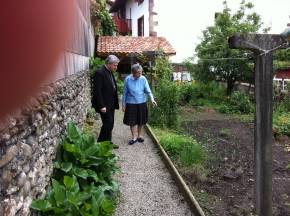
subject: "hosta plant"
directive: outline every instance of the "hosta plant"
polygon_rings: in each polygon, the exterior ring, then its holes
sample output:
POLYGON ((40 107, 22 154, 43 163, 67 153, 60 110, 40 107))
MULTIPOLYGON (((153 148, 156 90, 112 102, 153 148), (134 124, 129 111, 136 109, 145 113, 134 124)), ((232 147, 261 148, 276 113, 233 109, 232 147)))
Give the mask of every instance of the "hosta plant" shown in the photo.
POLYGON ((108 142, 96 143, 94 136, 86 136, 78 127, 74 125, 72 121, 69 121, 67 127, 67 135, 62 136, 62 142, 58 145, 57 150, 56 160, 53 165, 55 169, 52 178, 52 188, 47 194, 45 199, 34 201, 30 206, 30 208, 37 210, 39 215, 82 215, 86 216, 93 215, 110 215, 114 212, 116 199, 116 195, 120 193, 116 180, 112 178, 112 175, 120 172, 116 165, 118 157, 110 152, 114 146, 108 142))

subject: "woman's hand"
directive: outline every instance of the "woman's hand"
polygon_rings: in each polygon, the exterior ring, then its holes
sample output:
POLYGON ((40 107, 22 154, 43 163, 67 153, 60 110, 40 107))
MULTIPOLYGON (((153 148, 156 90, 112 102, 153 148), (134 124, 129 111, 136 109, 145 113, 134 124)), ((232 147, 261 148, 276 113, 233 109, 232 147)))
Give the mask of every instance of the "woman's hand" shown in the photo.
POLYGON ((156 100, 155 102, 153 99, 152 104, 152 106, 155 107, 157 106, 156 100))
POLYGON ((125 112, 126 108, 126 106, 122 106, 122 111, 125 112))

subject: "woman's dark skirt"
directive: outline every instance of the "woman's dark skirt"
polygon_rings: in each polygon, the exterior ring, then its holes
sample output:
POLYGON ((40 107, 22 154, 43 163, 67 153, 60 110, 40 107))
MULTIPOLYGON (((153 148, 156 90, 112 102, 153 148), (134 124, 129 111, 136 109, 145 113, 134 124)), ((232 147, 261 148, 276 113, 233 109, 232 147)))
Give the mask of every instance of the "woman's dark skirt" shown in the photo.
POLYGON ((124 117, 123 122, 126 125, 130 126, 141 125, 145 125, 148 121, 148 112, 146 102, 145 103, 137 104, 126 104, 126 108, 124 117))

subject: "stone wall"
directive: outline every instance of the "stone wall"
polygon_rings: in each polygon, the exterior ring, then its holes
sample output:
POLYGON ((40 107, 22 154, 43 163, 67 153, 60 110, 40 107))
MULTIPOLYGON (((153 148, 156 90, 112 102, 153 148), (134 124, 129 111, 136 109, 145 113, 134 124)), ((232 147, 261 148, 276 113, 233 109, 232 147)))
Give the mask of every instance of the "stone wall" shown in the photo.
POLYGON ((1 188, 0 199, 0 215, 30 215, 30 211, 29 206, 34 199, 44 198, 50 184, 50 177, 53 170, 53 161, 55 157, 56 147, 61 139, 61 134, 66 133, 66 126, 68 119, 72 119, 72 121, 82 129, 86 116, 86 110, 91 107, 90 90, 90 78, 89 71, 81 71, 81 72, 55 82, 40 89, 36 96, 30 98, 29 101, 0 121, 0 184, 1 188))

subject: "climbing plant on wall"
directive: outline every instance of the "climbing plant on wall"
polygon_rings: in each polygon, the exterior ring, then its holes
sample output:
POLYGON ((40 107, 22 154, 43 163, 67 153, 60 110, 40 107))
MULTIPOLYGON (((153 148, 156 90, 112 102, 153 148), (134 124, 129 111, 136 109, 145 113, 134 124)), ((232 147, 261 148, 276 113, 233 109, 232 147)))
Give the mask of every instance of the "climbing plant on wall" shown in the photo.
POLYGON ((95 35, 102 36, 112 36, 113 34, 116 30, 116 26, 109 13, 107 9, 106 1, 104 0, 90 0, 90 7, 91 21, 94 28, 95 35))

